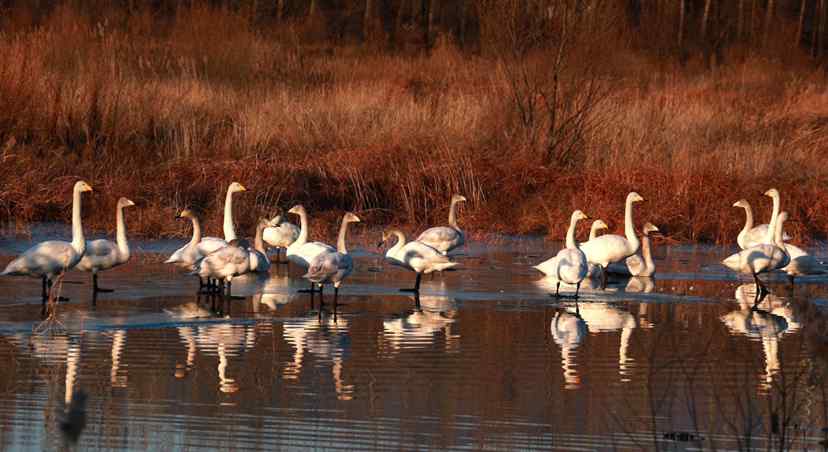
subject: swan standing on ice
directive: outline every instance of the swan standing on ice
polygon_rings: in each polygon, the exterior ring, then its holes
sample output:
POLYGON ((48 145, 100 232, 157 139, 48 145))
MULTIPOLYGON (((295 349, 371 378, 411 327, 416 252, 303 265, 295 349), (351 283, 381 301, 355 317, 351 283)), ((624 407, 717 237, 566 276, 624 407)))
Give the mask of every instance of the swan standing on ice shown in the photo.
POLYGON ((785 246, 782 240, 782 229, 787 216, 786 212, 779 213, 779 195, 777 189, 770 189, 764 194, 774 198, 774 208, 770 224, 763 243, 752 246, 730 256, 723 260, 722 264, 734 271, 745 274, 749 274, 753 276, 756 288, 757 301, 761 295, 769 292, 767 288, 758 277, 759 274, 768 272, 785 267, 790 261, 790 257, 785 250, 785 246))
MULTIPOLYGON (((213 252, 227 246, 227 241, 213 237, 202 237, 201 226, 198 218, 190 209, 183 209, 176 217, 177 219, 188 218, 192 221, 193 233, 190 242, 174 252, 164 263, 173 264, 185 269, 192 270, 194 265, 201 259, 213 252)), ((204 289, 205 285, 209 286, 209 280, 206 284, 199 276, 199 290, 204 289)))
POLYGON ((622 263, 620 262, 611 264, 608 268, 608 272, 626 276, 633 276, 650 277, 654 275, 656 270, 652 257, 650 240, 649 235, 650 232, 659 232, 658 228, 649 222, 644 225, 642 232, 640 252, 629 257, 622 263))
MULTIPOLYGON (((309 233, 307 212, 303 205, 296 205, 287 212, 300 216, 300 232, 298 237, 286 250, 286 255, 289 261, 303 268, 308 268, 315 257, 320 254, 326 252, 335 252, 336 249, 322 242, 308 242, 308 237, 309 233)), ((299 291, 312 293, 315 291, 313 282, 309 289, 299 291)))
POLYGON ((263 239, 263 232, 270 224, 268 220, 264 219, 260 219, 257 226, 254 238, 254 247, 249 249, 250 271, 253 272, 265 273, 270 270, 271 264, 266 252, 263 239))
POLYGON ((307 272, 303 277, 320 286, 320 292, 322 291, 321 287, 326 283, 331 283, 334 287, 334 304, 336 304, 338 296, 338 289, 342 282, 353 270, 353 259, 348 253, 346 246, 346 236, 349 223, 360 223, 360 219, 353 213, 347 212, 343 217, 338 237, 336 252, 323 252, 319 254, 312 260, 307 272))
POLYGON ((427 245, 435 249, 445 256, 450 251, 464 244, 464 234, 457 224, 456 210, 458 202, 465 202, 466 198, 458 193, 452 196, 449 212, 448 227, 443 226, 430 228, 420 234, 416 241, 427 245))
MULTIPOLYGON (((737 242, 741 249, 745 249, 762 242, 766 237, 769 224, 762 224, 754 227, 753 210, 746 199, 741 199, 734 203, 732 207, 740 207, 744 209, 746 216, 745 225, 738 235, 737 242)), ((783 232, 783 240, 790 240, 791 237, 783 232)), ((776 199, 778 207, 778 192, 776 199)))
POLYGON ((645 200, 637 192, 632 192, 627 195, 625 206, 625 236, 613 234, 605 234, 587 242, 581 244, 580 248, 586 256, 589 263, 595 264, 601 266, 602 282, 602 287, 606 288, 606 270, 609 264, 615 262, 619 262, 636 253, 640 246, 639 240, 635 233, 632 213, 633 203, 645 200))
POLYGON ((269 222, 268 227, 264 230, 263 237, 264 241, 271 247, 275 247, 277 253, 274 262, 278 264, 284 263, 286 264, 290 261, 281 262, 280 257, 281 249, 286 249, 299 238, 300 228, 290 222, 283 220, 282 215, 278 215, 269 222))
POLYGON ((123 197, 118 200, 116 207, 116 242, 104 239, 95 240, 87 243, 84 255, 76 267, 79 270, 92 273, 93 292, 112 292, 112 289, 103 289, 98 287, 98 272, 110 269, 125 263, 130 259, 130 249, 127 240, 123 209, 130 206, 135 206, 134 202, 123 197))
POLYGON ((583 252, 579 249, 575 240, 575 233, 578 221, 589 218, 581 211, 576 209, 571 216, 570 224, 566 236, 566 247, 558 252, 556 256, 534 267, 546 274, 554 276, 557 280, 555 297, 559 297, 559 289, 561 281, 570 284, 576 284, 576 291, 574 297, 577 299, 581 283, 588 273, 588 266, 587 259, 583 252))
POLYGON ((60 241, 48 241, 37 244, 9 263, 0 276, 27 276, 38 277, 42 279, 42 298, 44 306, 51 292, 52 281, 58 275, 75 266, 81 259, 86 249, 86 244, 82 228, 81 217, 81 193, 86 192, 91 192, 93 188, 84 181, 79 181, 74 184, 73 193, 72 242, 60 241))
POLYGON ((226 282, 226 296, 231 297, 231 282, 234 277, 242 275, 250 271, 250 254, 245 240, 234 239, 226 246, 206 256, 195 264, 194 273, 203 278, 211 278, 226 282))
POLYGON ((403 267, 416 273, 416 279, 414 288, 410 289, 401 289, 399 291, 419 293, 420 285, 422 274, 427 274, 437 271, 443 271, 450 268, 456 267, 460 263, 450 261, 447 257, 435 249, 425 244, 418 241, 414 241, 406 243, 405 235, 398 229, 392 229, 387 231, 383 232, 382 241, 385 242, 392 236, 396 236, 397 240, 396 244, 387 251, 385 255, 387 261, 392 264, 403 267))

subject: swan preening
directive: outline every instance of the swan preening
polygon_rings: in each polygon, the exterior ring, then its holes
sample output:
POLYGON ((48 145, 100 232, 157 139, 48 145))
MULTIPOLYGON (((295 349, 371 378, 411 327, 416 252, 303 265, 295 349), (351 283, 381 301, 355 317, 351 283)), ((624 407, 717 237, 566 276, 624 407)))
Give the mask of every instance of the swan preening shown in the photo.
POLYGON ((54 278, 75 266, 82 258, 86 250, 86 245, 81 220, 81 193, 92 191, 92 187, 84 181, 79 181, 74 184, 73 193, 72 228, 72 241, 48 241, 37 244, 9 263, 0 276, 25 276, 38 277, 42 279, 42 297, 44 305, 51 292, 52 283, 54 278))
POLYGON ((126 235, 126 229, 123 209, 135 205, 133 201, 123 197, 118 200, 116 207, 116 242, 104 239, 95 240, 87 243, 85 252, 82 258, 76 266, 79 270, 92 273, 93 291, 98 292, 111 292, 111 289, 102 289, 98 287, 98 273, 126 263, 130 257, 130 250, 126 235))
POLYGON ((392 237, 396 237, 397 241, 385 254, 386 260, 392 264, 416 272, 415 286, 411 289, 399 289, 403 291, 419 293, 422 274, 428 274, 437 271, 442 271, 456 267, 459 263, 450 261, 446 256, 434 248, 418 241, 406 242, 406 238, 403 232, 397 229, 392 229, 383 232, 382 241, 386 242, 392 237))
POLYGON ((458 203, 467 201, 465 197, 456 193, 451 199, 448 220, 449 226, 432 227, 420 234, 416 241, 428 245, 444 255, 456 248, 463 245, 465 240, 465 235, 458 225, 456 211, 458 203))
POLYGON ((635 232, 632 212, 633 204, 644 200, 637 192, 632 192, 627 195, 625 206, 625 236, 611 234, 607 234, 600 236, 581 244, 580 248, 586 256, 589 263, 600 266, 602 277, 602 285, 606 286, 606 270, 609 264, 615 262, 619 262, 638 252, 640 242, 635 232))
POLYGON ((346 235, 349 224, 361 221, 355 214, 348 212, 343 216, 338 238, 336 251, 326 251, 319 254, 312 260, 307 272, 304 277, 310 281, 319 285, 321 290, 322 284, 331 283, 334 287, 334 302, 335 304, 338 296, 338 290, 342 282, 353 270, 353 261, 346 248, 346 235))
POLYGON ((275 263, 280 263, 280 254, 282 249, 286 249, 298 239, 301 230, 294 224, 284 220, 280 214, 269 221, 268 225, 263 232, 263 239, 270 247, 274 247, 277 251, 275 263))

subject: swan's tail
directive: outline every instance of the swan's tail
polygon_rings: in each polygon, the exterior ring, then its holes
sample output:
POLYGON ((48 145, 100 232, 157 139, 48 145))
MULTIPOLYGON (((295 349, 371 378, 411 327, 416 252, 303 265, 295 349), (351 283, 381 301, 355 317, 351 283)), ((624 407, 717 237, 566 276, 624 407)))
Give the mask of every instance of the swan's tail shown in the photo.
POLYGON ((8 264, 0 275, 1 276, 14 276, 19 275, 22 268, 21 262, 23 261, 19 258, 12 261, 8 264))
POLYGON ((730 269, 735 271, 739 271, 741 267, 741 257, 739 253, 736 253, 721 261, 724 266, 730 269))
POLYGON ((439 271, 441 272, 455 267, 459 265, 459 262, 448 262, 444 263, 438 263, 434 264, 434 269, 435 271, 439 271))

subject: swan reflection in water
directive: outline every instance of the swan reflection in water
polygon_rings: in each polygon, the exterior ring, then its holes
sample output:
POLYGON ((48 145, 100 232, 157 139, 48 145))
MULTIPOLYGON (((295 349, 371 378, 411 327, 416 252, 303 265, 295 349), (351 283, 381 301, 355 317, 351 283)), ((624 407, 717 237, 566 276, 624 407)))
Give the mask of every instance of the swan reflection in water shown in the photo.
POLYGON ((295 292, 291 293, 291 282, 287 274, 281 275, 277 273, 269 274, 256 273, 248 275, 252 278, 256 278, 256 289, 251 298, 253 313, 262 313, 263 307, 272 311, 277 311, 278 307, 289 303, 299 295, 295 292))
MULTIPOLYGON (((655 288, 655 280, 653 277, 631 276, 619 276, 614 275, 609 278, 606 289, 602 291, 601 286, 600 272, 597 276, 591 275, 584 279, 581 284, 581 293, 592 293, 604 294, 616 292, 617 293, 651 293, 655 288)), ((555 291, 558 281, 554 276, 546 276, 534 282, 537 287, 546 292, 551 293, 555 291)), ((561 281, 561 289, 574 291, 576 286, 561 281)))
POLYGON ((799 324, 791 307, 784 299, 770 295, 763 297, 754 305, 755 288, 753 284, 743 284, 736 289, 735 296, 740 308, 722 316, 721 320, 727 327, 731 334, 744 336, 761 341, 765 360, 764 376, 760 379, 759 390, 766 391, 771 389, 774 378, 780 370, 779 349, 779 340, 783 333, 794 331, 799 328, 799 324))
POLYGON ((339 316, 335 309, 332 313, 320 308, 319 314, 311 318, 293 319, 286 320, 283 325, 283 337, 294 349, 293 361, 284 368, 282 377, 286 380, 299 380, 308 353, 321 363, 331 363, 331 372, 337 399, 342 400, 353 400, 354 385, 345 383, 343 373, 344 360, 351 354, 351 339, 348 331, 349 323, 346 318, 339 316))
MULTIPOLYGON (((254 347, 256 338, 255 326, 248 324, 235 324, 227 322, 215 324, 182 326, 177 328, 179 336, 187 351, 185 367, 177 363, 175 374, 177 378, 185 378, 194 365, 196 357, 199 351, 206 355, 213 355, 218 357, 218 364, 217 368, 219 381, 218 388, 222 393, 234 393, 239 390, 239 386, 235 379, 227 375, 230 362, 229 358, 237 356, 254 347)), ((212 312, 203 307, 195 301, 166 312, 173 318, 184 321, 213 317, 212 312)))
POLYGON ((13 335, 8 338, 21 352, 37 360, 50 367, 56 367, 65 365, 64 394, 64 407, 69 408, 76 394, 75 387, 77 381, 82 349, 81 345, 82 337, 69 335, 62 333, 53 333, 51 334, 34 334, 30 335, 18 334, 13 335))
POLYGON ((458 307, 455 298, 446 295, 445 280, 422 282, 422 293, 411 298, 415 306, 415 310, 409 310, 397 317, 383 321, 383 330, 380 334, 380 348, 391 357, 404 348, 420 348, 427 347, 433 344, 438 334, 442 332, 445 339, 445 352, 458 352, 460 334, 451 332, 456 321, 458 307))
POLYGON ((580 377, 577 372, 577 366, 574 361, 577 356, 577 350, 586 338, 588 333, 593 335, 603 333, 621 331, 619 348, 618 371, 622 382, 629 382, 631 377, 629 369, 633 360, 628 355, 629 343, 633 330, 639 327, 639 323, 633 314, 613 304, 602 302, 581 302, 567 307, 557 312, 551 322, 550 329, 554 342, 561 347, 562 365, 565 383, 565 389, 576 389, 580 387, 580 377))

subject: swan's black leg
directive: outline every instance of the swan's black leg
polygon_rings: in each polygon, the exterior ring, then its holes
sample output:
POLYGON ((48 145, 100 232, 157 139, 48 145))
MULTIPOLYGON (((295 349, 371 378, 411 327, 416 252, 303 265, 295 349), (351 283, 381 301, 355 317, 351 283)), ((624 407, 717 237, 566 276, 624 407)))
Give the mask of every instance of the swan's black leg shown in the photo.
POLYGON ((790 274, 789 273, 788 278, 791 288, 792 287, 795 285, 795 276, 790 274))
POLYGON ((420 283, 421 283, 422 273, 416 273, 415 287, 411 289, 400 289, 401 292, 410 292, 419 293, 420 283))
POLYGON ((310 287, 307 289, 300 289, 296 291, 299 293, 312 293, 316 292, 316 289, 314 287, 314 283, 312 282, 310 282, 310 287))
POLYGON ((607 272, 606 268, 602 265, 598 265, 601 269, 602 281, 601 289, 604 290, 606 289, 607 281, 607 272))
MULTIPOLYGON (((581 283, 580 281, 579 281, 576 286, 576 291, 574 296, 575 300, 577 300, 579 297, 579 291, 581 283)), ((577 302, 576 302, 576 306, 577 306, 577 302)))
POLYGON ((560 281, 558 281, 556 285, 556 289, 555 296, 557 298, 559 298, 560 295, 559 294, 560 281))
POLYGON ((338 287, 334 286, 334 297, 333 301, 334 311, 335 313, 336 309, 338 301, 338 287))
POLYGON ((42 303, 45 307, 49 295, 47 291, 47 278, 44 274, 44 276, 42 276, 42 303))
POLYGON ((98 292, 105 293, 114 292, 114 290, 113 289, 109 289, 101 288, 98 286, 98 277, 97 273, 93 273, 93 290, 94 292, 98 292))

